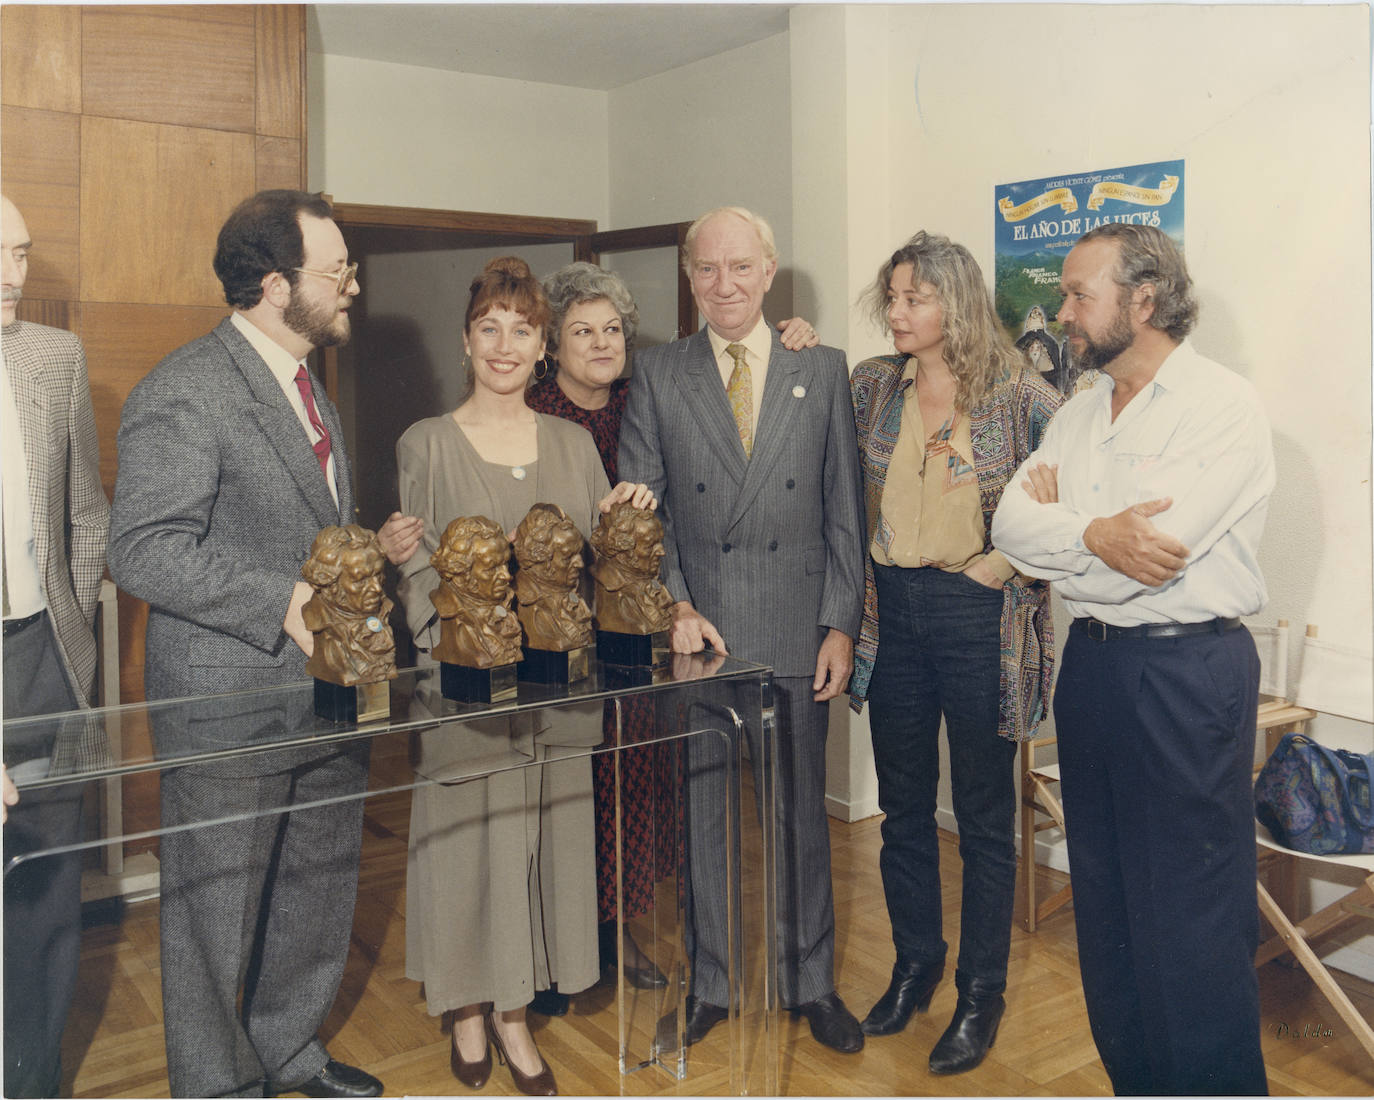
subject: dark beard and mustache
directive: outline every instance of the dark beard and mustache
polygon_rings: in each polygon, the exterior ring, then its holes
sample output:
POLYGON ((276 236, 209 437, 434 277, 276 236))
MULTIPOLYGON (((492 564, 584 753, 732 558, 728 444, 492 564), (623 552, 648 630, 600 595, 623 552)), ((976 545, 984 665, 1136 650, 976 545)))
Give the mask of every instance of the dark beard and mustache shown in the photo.
POLYGON ((338 346, 346 343, 350 336, 350 324, 347 315, 338 313, 337 297, 332 305, 321 304, 313 305, 306 300, 299 287, 292 287, 290 300, 283 314, 283 323, 293 332, 305 339, 315 348, 338 346))
POLYGON ((1123 305, 1113 323, 1099 340, 1095 341, 1075 325, 1065 325, 1065 331, 1071 337, 1076 337, 1083 341, 1083 349, 1074 356, 1075 366, 1082 369, 1103 369, 1133 345, 1134 336, 1130 323, 1128 306, 1123 305))

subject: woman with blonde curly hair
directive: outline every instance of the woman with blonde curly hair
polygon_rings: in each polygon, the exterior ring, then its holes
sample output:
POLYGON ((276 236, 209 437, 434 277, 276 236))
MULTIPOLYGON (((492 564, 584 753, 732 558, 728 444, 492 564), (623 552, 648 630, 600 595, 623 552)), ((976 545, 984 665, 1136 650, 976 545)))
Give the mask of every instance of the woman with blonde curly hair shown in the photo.
POLYGON ((944 237, 919 232, 886 261, 866 298, 874 317, 893 339, 896 353, 856 365, 851 378, 867 514, 866 599, 850 694, 856 710, 868 700, 883 822, 880 863, 897 956, 891 983, 861 1025, 868 1035, 888 1035, 904 1029, 913 1011, 926 1008, 943 974, 945 954, 935 814, 939 773, 938 732, 944 718, 964 879, 955 1014, 929 1057, 933 1074, 964 1072, 979 1064, 994 1041, 1003 1010, 1016 869, 1014 838, 1016 741, 1030 735, 1044 713, 1053 653, 1046 585, 1022 576, 992 547, 988 533, 999 498, 1021 461, 1033 451, 1062 397, 1028 367, 999 325, 979 268, 968 250, 944 237))

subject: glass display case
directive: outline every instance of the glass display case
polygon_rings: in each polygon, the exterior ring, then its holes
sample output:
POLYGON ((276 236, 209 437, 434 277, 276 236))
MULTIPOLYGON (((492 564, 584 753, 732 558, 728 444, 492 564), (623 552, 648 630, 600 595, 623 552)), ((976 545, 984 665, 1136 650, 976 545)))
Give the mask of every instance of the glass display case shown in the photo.
MULTIPOLYGON (((774 727, 770 671, 726 656, 675 656, 669 667, 628 669, 592 662, 590 676, 566 686, 520 682, 516 698, 492 704, 462 704, 443 697, 439 667, 402 670, 390 684, 387 714, 370 722, 332 722, 317 716, 313 681, 251 692, 94 709, 4 722, 4 761, 20 792, 21 804, 74 799, 128 775, 156 773, 160 779, 193 771, 233 779, 366 742, 373 762, 368 789, 329 802, 359 799, 373 806, 407 804, 410 792, 433 782, 410 767, 418 737, 454 738, 456 767, 443 776, 446 784, 543 765, 513 745, 468 750, 474 724, 501 717, 528 717, 541 728, 604 714, 606 734, 600 744, 560 749, 561 757, 602 757, 602 765, 654 775, 652 805, 637 807, 636 822, 650 821, 654 863, 651 906, 629 921, 634 940, 668 983, 644 990, 626 979, 623 951, 613 980, 617 1061, 607 1090, 635 1094, 687 1091, 776 1094, 777 1082, 774 832, 774 727), (687 1049, 682 1032, 690 975, 692 889, 721 891, 729 930, 730 1015, 703 1044, 687 1049), (712 858, 695 860, 687 837, 712 833, 712 858), (711 796, 692 798, 687 775, 711 770, 721 782, 694 785, 711 796), (751 760, 746 729, 760 734, 751 760)), ((326 802, 283 799, 281 805, 257 806, 251 813, 162 821, 114 835, 87 836, 59 846, 37 839, 26 848, 7 832, 5 881, 23 864, 258 816, 307 810, 326 802)), ((623 853, 627 822, 618 799, 601 827, 615 846, 617 895, 626 880, 623 853)), ((78 988, 77 998, 103 1000, 103 990, 78 988)))

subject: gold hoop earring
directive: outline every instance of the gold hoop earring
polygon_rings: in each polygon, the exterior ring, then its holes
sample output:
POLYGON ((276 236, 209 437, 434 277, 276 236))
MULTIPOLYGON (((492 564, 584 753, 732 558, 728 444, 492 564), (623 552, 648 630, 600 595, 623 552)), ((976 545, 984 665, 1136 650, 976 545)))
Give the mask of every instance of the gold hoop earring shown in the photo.
POLYGON ((551 370, 550 363, 546 357, 537 361, 533 369, 533 377, 538 381, 544 380, 549 374, 551 370), (540 368, 542 365, 544 369, 541 374, 540 368))

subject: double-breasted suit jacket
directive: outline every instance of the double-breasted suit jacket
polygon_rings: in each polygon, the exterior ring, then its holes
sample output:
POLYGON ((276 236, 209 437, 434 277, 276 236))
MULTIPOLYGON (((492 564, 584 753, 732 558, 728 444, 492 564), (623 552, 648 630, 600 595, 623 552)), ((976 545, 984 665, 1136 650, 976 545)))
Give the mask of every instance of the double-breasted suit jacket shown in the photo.
MULTIPOLYGON (((278 381, 228 318, 210 333, 172 353, 131 392, 123 411, 109 555, 110 571, 121 588, 150 603, 144 684, 151 699, 261 688, 306 680, 306 657, 283 630, 283 619, 314 537, 322 527, 352 519, 351 471, 336 410, 316 382, 313 397, 332 441, 338 492, 337 506, 310 442, 278 381)), ((358 798, 302 812, 265 814, 292 804, 359 794, 366 784, 366 745, 325 751, 300 749, 241 757, 164 772, 161 787, 163 825, 255 812, 248 820, 162 837, 162 974, 168 1069, 173 1095, 215 1095, 294 1085, 320 1071, 329 1057, 316 1035, 334 999, 348 951, 360 844, 361 802, 358 798), (260 958, 254 990, 243 990, 243 1017, 234 1010, 238 986, 251 954, 260 958)), ((190 745, 254 734, 250 726, 209 718, 196 730, 153 730, 163 755, 176 755, 190 745)))
MULTIPOLYGON (((780 736, 778 750, 779 924, 780 990, 784 1005, 802 1005, 833 991, 833 915, 824 791, 828 706, 811 701, 819 644, 832 627, 854 638, 859 628, 863 600, 862 505, 857 448, 844 354, 825 346, 789 352, 774 333, 751 457, 744 452, 706 330, 637 354, 620 440, 619 473, 626 480, 648 483, 658 497, 665 530, 664 582, 674 600, 687 600, 719 630, 731 655, 774 667, 780 736)), ((725 797, 723 769, 696 743, 689 750, 689 853, 691 868, 694 993, 702 1001, 723 1007, 728 1001, 728 930, 721 868, 726 865, 720 822, 725 797)), ((756 730, 748 729, 756 760, 763 760, 756 730)))
POLYGON ((843 352, 825 346, 789 352, 774 333, 752 456, 745 455, 705 328, 691 337, 637 353, 620 444, 621 477, 648 484, 659 497, 665 530, 664 583, 675 600, 687 599, 718 628, 731 654, 772 666, 779 677, 813 676, 820 641, 829 627, 857 636, 863 599, 862 506, 856 439, 843 352))
POLYGON ((25 455, 35 551, 64 667, 74 693, 82 703, 90 702, 96 663, 96 647, 92 627, 105 561, 109 508, 100 480, 98 447, 83 346, 72 332, 18 320, 2 329, 3 356, 17 408, 25 455))

